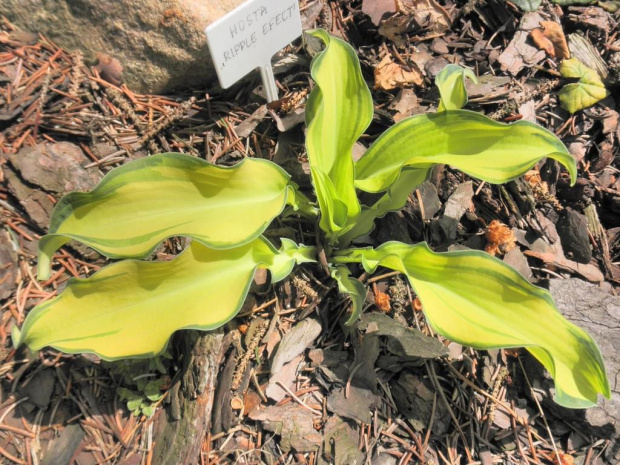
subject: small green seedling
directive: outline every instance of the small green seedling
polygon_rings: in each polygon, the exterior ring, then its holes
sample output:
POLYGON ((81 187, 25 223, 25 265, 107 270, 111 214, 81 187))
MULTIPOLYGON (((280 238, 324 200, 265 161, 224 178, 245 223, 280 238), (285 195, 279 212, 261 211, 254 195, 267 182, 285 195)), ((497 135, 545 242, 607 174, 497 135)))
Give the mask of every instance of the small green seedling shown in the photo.
POLYGON ((447 338, 478 349, 525 347, 555 377, 556 403, 575 409, 595 405, 598 393, 611 396, 600 351, 592 337, 559 314, 548 291, 534 286, 503 262, 481 251, 435 253, 424 243, 411 245, 390 241, 375 249, 351 247, 353 240, 372 231, 375 219, 404 206, 410 193, 427 178, 434 165, 448 164, 489 183, 503 183, 519 177, 544 157, 557 160, 566 167, 574 184, 577 166, 563 144, 553 134, 535 124, 523 121, 507 125, 461 108, 468 102, 463 79, 472 73, 452 64, 436 78, 441 98, 438 113, 413 116, 394 125, 376 140, 356 163, 352 158, 352 147, 371 122, 374 107, 355 52, 347 43, 320 30, 309 33, 323 41, 327 48, 313 59, 311 70, 316 86, 310 94, 306 110, 307 133, 306 146, 318 209, 290 181, 287 173, 270 161, 250 158, 228 169, 183 154, 167 153, 138 160, 111 171, 91 193, 70 193, 59 201, 52 215, 50 231, 39 243, 39 279, 49 279, 52 255, 69 240, 77 240, 114 259, 130 259, 111 264, 87 279, 72 279, 61 295, 34 308, 13 335, 14 345, 27 344, 32 350, 50 346, 69 353, 90 352, 108 360, 132 357, 150 357, 164 350, 172 333, 181 329, 209 330, 220 327, 236 315, 244 300, 257 267, 269 269, 274 283, 287 277, 296 263, 316 262, 319 249, 341 291, 351 295, 353 311, 348 323, 356 321, 366 294, 363 285, 350 274, 347 264, 358 263, 370 274, 381 265, 405 274, 421 301, 428 321, 437 332, 447 338), (279 251, 262 235, 272 220, 288 205, 301 214, 317 218, 322 238, 318 247, 307 247, 283 238, 279 251), (142 261, 162 240, 172 236, 187 236, 194 241, 174 260, 167 262, 142 261), (361 205, 356 190, 380 194, 373 205, 361 205))
POLYGON ((155 357, 137 360, 124 360, 108 364, 112 376, 119 380, 120 385, 116 390, 119 399, 125 402, 128 410, 136 416, 143 415, 150 417, 154 412, 156 404, 162 399, 165 390, 170 383, 170 378, 167 379, 167 370, 162 362, 164 358, 171 358, 168 352, 164 352, 155 357))

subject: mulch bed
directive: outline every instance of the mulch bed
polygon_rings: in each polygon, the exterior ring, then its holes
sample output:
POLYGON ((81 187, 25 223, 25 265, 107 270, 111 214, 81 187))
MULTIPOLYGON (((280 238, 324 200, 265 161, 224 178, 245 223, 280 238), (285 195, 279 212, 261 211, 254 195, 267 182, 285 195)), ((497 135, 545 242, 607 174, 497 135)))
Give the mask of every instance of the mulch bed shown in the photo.
MULTIPOLYGON (((0 22, 0 321, 0 452, 3 463, 158 464, 159 423, 173 416, 185 358, 177 334, 165 355, 149 361, 106 363, 90 355, 73 356, 46 349, 37 353, 12 349, 10 333, 35 305, 56 296, 70 277, 86 277, 107 263, 99 254, 78 245, 65 246, 55 257, 51 279, 37 282, 36 245, 46 230, 53 204, 66 192, 92 188, 112 167, 159 152, 185 152, 218 164, 232 165, 245 157, 270 158, 284 167, 310 193, 303 139, 303 107, 312 84, 309 71, 313 42, 290 47, 277 57, 275 67, 282 100, 265 106, 256 75, 225 91, 193 90, 165 96, 135 94, 121 83, 113 61, 87 67, 79 53, 63 51, 44 37, 17 30, 5 20, 0 22), (160 379, 161 391, 148 399, 145 385, 160 379)), ((192 439, 200 452, 190 463, 483 464, 581 464, 618 463, 617 418, 619 404, 605 404, 610 418, 596 424, 582 413, 572 414, 551 404, 548 378, 525 351, 475 351, 435 336, 425 321, 420 304, 404 278, 395 273, 357 274, 369 291, 365 315, 352 329, 342 327, 350 304, 321 269, 305 265, 274 287, 259 275, 245 305, 222 337, 216 390, 207 396, 214 406, 208 433, 192 439)), ((494 187, 442 166, 411 197, 406 209, 379 220, 369 242, 381 243, 389 238, 411 243, 426 240, 434 250, 488 249, 543 287, 552 279, 574 278, 596 284, 583 292, 614 299, 620 286, 620 187, 618 93, 620 50, 617 15, 600 6, 561 7, 545 3, 537 12, 525 14, 510 3, 499 0, 456 2, 403 2, 415 6, 396 13, 390 2, 334 1, 325 5, 318 0, 301 2, 305 22, 347 39, 358 51, 363 71, 373 91, 376 116, 361 142, 364 147, 395 122, 407 116, 436 109, 438 98, 432 79, 446 63, 460 63, 485 77, 469 88, 469 108, 506 122, 529 118, 560 136, 578 161, 580 179, 572 189, 554 161, 546 161, 520 180, 494 187), (611 95, 590 109, 571 115, 559 107, 557 60, 534 46, 522 26, 542 19, 560 24, 573 54, 580 53, 603 73, 611 95)), ((292 237, 308 244, 313 234, 301 236, 294 221, 280 220, 266 233, 267 237, 292 237)), ((184 247, 182 238, 166 240, 152 258, 168 259, 184 247)))

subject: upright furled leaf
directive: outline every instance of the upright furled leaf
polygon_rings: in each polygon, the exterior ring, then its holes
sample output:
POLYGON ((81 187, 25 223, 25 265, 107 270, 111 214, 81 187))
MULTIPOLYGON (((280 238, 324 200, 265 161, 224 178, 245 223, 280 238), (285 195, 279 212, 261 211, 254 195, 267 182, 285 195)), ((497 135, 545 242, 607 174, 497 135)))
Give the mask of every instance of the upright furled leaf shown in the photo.
POLYGON ((439 112, 447 110, 456 110, 460 109, 466 105, 468 100, 468 96, 465 86, 465 78, 471 79, 474 83, 478 82, 476 76, 472 70, 468 68, 463 68, 454 64, 449 64, 442 69, 436 76, 435 83, 441 96, 438 108, 439 112))
POLYGON ((112 171, 89 193, 71 193, 61 199, 56 206, 51 217, 50 233, 39 242, 39 279, 49 278, 51 257, 57 249, 73 238, 112 258, 143 258, 165 238, 177 235, 190 236, 213 248, 230 248, 247 243, 258 237, 282 210, 286 202, 289 176, 278 166, 266 160, 248 158, 241 163, 230 168, 217 166, 200 159, 179 153, 169 153, 136 160, 112 171))
MULTIPOLYGON (((342 231, 338 241, 339 245, 347 245, 354 239, 368 233, 373 229, 375 219, 380 218, 389 212, 400 210, 405 204, 410 193, 427 178, 427 170, 413 169, 404 169, 398 178, 372 206, 362 206, 360 214, 354 223, 350 224, 342 231)), ((467 94, 465 86, 465 79, 468 78, 477 83, 476 75, 469 69, 450 64, 441 70, 438 74, 435 81, 441 96, 438 111, 461 109, 467 102, 467 94)))
POLYGON ((49 346, 68 353, 94 353, 107 360, 134 357, 150 357, 163 351, 172 333, 180 329, 210 330, 220 327, 236 315, 244 300, 257 267, 270 268, 274 280, 284 279, 296 262, 310 261, 313 249, 298 247, 289 241, 285 241, 279 253, 262 237, 236 248, 223 250, 210 249, 199 242, 192 242, 189 248, 170 262, 153 262, 126 260, 107 266, 87 279, 71 279, 63 292, 57 297, 35 307, 28 315, 21 329, 13 333, 14 346, 25 344, 34 350, 49 346))
POLYGON ((340 245, 345 246, 349 244, 355 239, 369 233, 373 230, 375 219, 385 216, 387 213, 400 210, 406 205, 408 198, 412 191, 426 180, 427 172, 423 170, 404 168, 399 177, 381 196, 372 206, 363 206, 359 216, 354 223, 349 225, 346 229, 342 231, 338 241, 340 245))
POLYGON ((565 85, 558 93, 562 108, 568 111, 572 114, 582 109, 588 108, 606 97, 609 93, 595 70, 589 68, 582 63, 576 58, 571 58, 562 62, 559 69, 563 78, 579 78, 578 82, 565 85))
POLYGON ((556 387, 556 402, 567 407, 582 408, 596 405, 598 392, 609 398, 610 389, 599 348, 587 333, 567 320, 558 312, 548 291, 532 285, 516 271, 498 259, 480 251, 461 251, 437 254, 431 251, 426 244, 408 245, 396 242, 388 242, 376 249, 355 249, 340 251, 335 261, 340 263, 361 262, 367 272, 372 273, 381 265, 406 274, 412 286, 420 299, 429 322, 437 332, 454 341, 479 349, 525 347, 541 362, 554 378, 556 387))
POLYGON ((358 59, 352 47, 340 39, 328 35, 325 31, 317 30, 308 33, 321 39, 327 47, 313 59, 311 70, 312 76, 317 85, 312 91, 306 111, 306 120, 308 127, 306 142, 311 172, 321 211, 320 227, 327 233, 328 238, 333 239, 346 224, 353 221, 360 212, 360 207, 353 184, 354 174, 352 155, 352 146, 371 122, 373 111, 373 106, 370 92, 362 76, 358 59))
POLYGON ((403 167, 420 170, 425 176, 435 164, 449 164, 474 177, 496 184, 507 182, 522 175, 541 159, 546 157, 556 159, 568 169, 573 183, 576 179, 576 164, 569 152, 557 137, 542 127, 525 121, 509 124, 500 123, 480 114, 465 110, 448 110, 440 113, 417 115, 402 121, 391 127, 375 141, 356 164, 356 187, 368 192, 380 192, 389 188, 398 178, 403 167))
POLYGON ((331 277, 337 281, 340 292, 350 296, 352 303, 352 312, 345 325, 350 325, 356 322, 362 311, 362 309, 366 296, 366 290, 363 284, 355 278, 351 276, 350 270, 345 266, 336 266, 331 269, 331 277))

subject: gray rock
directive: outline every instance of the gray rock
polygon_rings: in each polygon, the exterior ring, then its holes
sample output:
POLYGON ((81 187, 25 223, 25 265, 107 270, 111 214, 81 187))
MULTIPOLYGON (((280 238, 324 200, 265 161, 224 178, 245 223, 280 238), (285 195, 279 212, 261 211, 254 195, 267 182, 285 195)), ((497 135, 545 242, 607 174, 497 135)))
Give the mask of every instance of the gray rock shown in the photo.
POLYGON ((550 281, 550 290, 556 302, 557 307, 565 317, 585 330, 594 338, 601 350, 605 362, 608 379, 610 380, 612 395, 610 400, 599 398, 598 406, 582 411, 563 409, 561 414, 580 422, 583 434, 604 438, 611 438, 612 442, 606 451, 606 458, 612 463, 620 463, 620 386, 617 382, 620 378, 620 298, 603 292, 595 286, 578 279, 555 279, 550 281))
POLYGON ((244 0, 209 0, 205 1, 187 0, 172 1, 146 0, 100 0, 96 2, 85 0, 59 0, 51 2, 42 2, 38 0, 3 0, 2 12, 12 23, 24 30, 41 33, 61 47, 67 50, 81 50, 88 64, 95 64, 99 53, 118 60, 123 69, 121 78, 135 92, 160 93, 184 86, 203 86, 216 81, 204 33, 206 26, 241 4, 244 0))

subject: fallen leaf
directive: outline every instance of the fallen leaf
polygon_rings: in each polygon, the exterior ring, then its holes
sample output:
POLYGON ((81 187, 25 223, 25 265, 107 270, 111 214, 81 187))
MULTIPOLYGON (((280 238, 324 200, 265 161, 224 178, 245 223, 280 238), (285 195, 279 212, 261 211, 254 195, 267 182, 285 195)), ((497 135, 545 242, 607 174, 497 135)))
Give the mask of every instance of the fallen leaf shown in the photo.
POLYGON ((555 57, 561 60, 570 58, 570 51, 562 28, 560 24, 553 21, 543 21, 541 23, 544 35, 553 43, 555 57))
POLYGON ((397 4, 396 0, 363 0, 362 5, 362 11, 367 15, 368 15, 375 26, 379 26, 381 20, 397 11, 397 4))
POLYGON ((545 50, 548 55, 557 58, 561 60, 570 58, 570 53, 566 39, 566 38, 560 24, 552 21, 542 21, 541 24, 542 28, 535 28, 530 32, 530 36, 539 49, 545 50))
POLYGON ((565 85, 558 93, 562 108, 568 111, 572 114, 578 111, 589 107, 606 97, 609 93, 602 82, 598 74, 592 69, 587 67, 576 58, 573 58, 568 60, 564 60, 560 67, 560 72, 563 78, 578 78, 579 82, 565 85))
POLYGON ((452 21, 449 15, 444 8, 433 0, 397 0, 397 13, 382 21, 377 32, 399 45, 404 43, 404 36, 411 34, 421 34, 424 36, 435 36, 447 31, 452 26, 452 21))
POLYGON ((430 33, 439 33, 444 32, 452 26, 452 21, 449 15, 443 7, 434 0, 397 0, 398 10, 402 13, 412 16, 421 27, 425 29, 430 33))
POLYGON ((423 82, 423 76, 421 71, 414 65, 408 69, 401 65, 393 62, 387 54, 375 68, 375 89, 391 90, 400 87, 408 86, 414 84, 420 86, 423 82))
POLYGON ((598 283, 602 282, 604 279, 604 275, 598 268, 593 265, 587 264, 581 264, 561 256, 557 256, 552 253, 535 252, 530 250, 524 252, 525 255, 534 257, 541 260, 547 264, 551 264, 559 268, 579 275, 591 282, 598 283))
POLYGON ((543 30, 539 28, 535 28, 530 32, 530 36, 535 45, 540 49, 545 51, 548 55, 554 57, 555 53, 553 44, 550 39, 546 37, 543 30))
POLYGON ((406 117, 413 115, 416 109, 420 109, 417 97, 413 90, 405 88, 399 94, 392 102, 388 108, 395 110, 394 121, 397 122, 406 117))
POLYGON ((518 74, 525 66, 530 66, 538 63, 545 59, 545 53, 528 43, 529 31, 541 25, 542 17, 537 13, 526 13, 521 20, 518 30, 511 41, 503 52, 499 55, 498 60, 501 65, 502 70, 514 75, 518 74))

